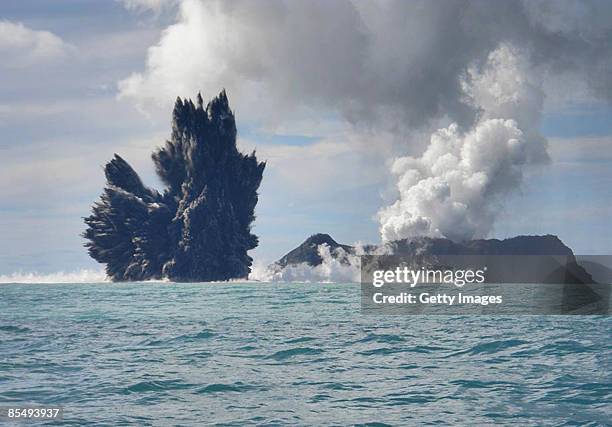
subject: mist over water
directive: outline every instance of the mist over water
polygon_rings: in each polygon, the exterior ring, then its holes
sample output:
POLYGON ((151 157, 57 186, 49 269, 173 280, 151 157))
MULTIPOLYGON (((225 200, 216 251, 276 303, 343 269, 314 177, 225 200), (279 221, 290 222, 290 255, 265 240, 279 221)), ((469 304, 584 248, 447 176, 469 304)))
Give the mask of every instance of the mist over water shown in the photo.
POLYGON ((102 269, 97 270, 91 269, 82 269, 68 272, 61 271, 52 273, 21 272, 0 275, 0 284, 22 283, 37 284, 72 283, 88 283, 105 282, 109 281, 105 273, 102 269))
POLYGON ((0 312, 0 404, 31 403, 64 406, 64 423, 163 425, 200 425, 204 423, 240 425, 247 423, 309 425, 381 422, 389 424, 469 424, 568 425, 584 423, 604 424, 608 423, 612 364, 610 360, 612 323, 608 317, 488 317, 476 316, 430 317, 373 316, 360 314, 359 286, 343 284, 260 284, 246 283, 212 284, 111 283, 107 284, 3 285, 0 312))

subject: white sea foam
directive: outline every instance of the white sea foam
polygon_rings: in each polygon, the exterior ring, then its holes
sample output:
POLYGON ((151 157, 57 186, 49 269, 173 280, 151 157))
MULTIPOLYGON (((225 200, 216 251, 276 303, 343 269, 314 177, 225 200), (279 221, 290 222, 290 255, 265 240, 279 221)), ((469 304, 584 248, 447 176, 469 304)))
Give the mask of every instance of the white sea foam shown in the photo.
POLYGON ((255 262, 249 278, 251 280, 270 282, 293 282, 336 283, 359 282, 360 278, 360 260, 359 256, 346 252, 341 248, 337 248, 332 252, 328 245, 324 244, 318 246, 319 255, 322 259, 322 263, 316 266, 311 266, 306 263, 294 265, 289 265, 283 268, 276 264, 266 266, 261 263, 255 262))
MULTIPOLYGON (((298 282, 321 283, 339 283, 360 282, 360 255, 366 252, 361 245, 355 245, 357 255, 349 253, 340 248, 332 251, 328 245, 323 244, 318 247, 318 252, 322 259, 322 263, 314 267, 305 263, 287 266, 282 268, 276 264, 269 265, 259 261, 255 261, 248 279, 234 279, 229 282, 298 282)), ((58 272, 45 274, 34 272, 22 272, 0 275, 0 284, 19 283, 45 284, 62 283, 90 283, 111 282, 103 270, 82 269, 71 272, 58 272)), ((171 283, 166 279, 164 280, 151 280, 146 282, 158 282, 171 283)), ((379 248, 376 254, 387 253, 379 248)))
POLYGON ((22 272, 13 273, 4 275, 0 275, 0 284, 17 283, 38 283, 42 284, 57 283, 89 283, 108 282, 109 280, 103 270, 85 269, 69 272, 58 272, 45 274, 33 272, 26 273, 22 272))

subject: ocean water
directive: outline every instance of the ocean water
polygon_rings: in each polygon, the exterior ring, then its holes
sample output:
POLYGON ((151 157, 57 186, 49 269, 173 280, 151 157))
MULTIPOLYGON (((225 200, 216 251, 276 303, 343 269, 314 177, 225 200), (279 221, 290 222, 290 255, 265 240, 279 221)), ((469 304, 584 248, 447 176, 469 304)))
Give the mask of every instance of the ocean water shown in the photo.
POLYGON ((361 314, 359 285, 234 283, 227 284, 107 283, 103 284, 22 284, 0 285, 0 406, 22 404, 63 405, 65 425, 239 425, 431 425, 435 424, 488 425, 610 425, 612 417, 612 321, 607 317, 374 316, 361 314))

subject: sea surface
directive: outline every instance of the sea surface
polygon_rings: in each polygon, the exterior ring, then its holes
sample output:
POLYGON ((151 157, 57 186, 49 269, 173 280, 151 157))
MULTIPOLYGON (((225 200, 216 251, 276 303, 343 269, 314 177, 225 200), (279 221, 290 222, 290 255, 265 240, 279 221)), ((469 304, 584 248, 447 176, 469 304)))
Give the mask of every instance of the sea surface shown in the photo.
MULTIPOLYGON (((64 407, 64 420, 49 425, 250 425, 429 425, 440 424, 479 425, 609 425, 612 421, 612 322, 608 316, 530 316, 502 317, 468 316, 384 316, 360 314, 360 285, 346 284, 232 283, 228 284, 104 283, 100 284, 0 284, 0 406, 31 404, 64 407)), ((18 423, 14 425, 37 425, 41 423, 18 423)))

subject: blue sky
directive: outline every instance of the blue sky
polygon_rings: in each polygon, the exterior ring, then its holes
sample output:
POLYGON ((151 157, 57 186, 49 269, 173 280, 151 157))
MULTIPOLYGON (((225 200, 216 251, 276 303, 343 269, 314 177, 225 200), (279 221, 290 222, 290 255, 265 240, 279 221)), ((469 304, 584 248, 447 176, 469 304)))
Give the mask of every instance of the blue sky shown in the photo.
MULTIPOLYGON (((461 115, 445 104, 418 109, 411 107, 419 91, 397 87, 393 74, 406 72, 401 57, 392 55, 380 61, 386 66, 379 80, 389 79, 389 88, 372 78, 364 82, 353 77, 350 65, 360 56, 348 54, 352 46, 366 43, 349 31, 330 37, 338 42, 327 51, 327 27, 316 28, 324 39, 314 48, 300 41, 299 27, 293 42, 283 41, 268 51, 268 43, 250 43, 249 36, 265 27, 242 25, 244 39, 202 37, 204 62, 171 49, 181 36, 190 37, 193 21, 202 12, 200 24, 219 29, 228 24, 223 7, 200 10, 198 0, 174 1, 54 1, 0 2, 0 156, 3 165, 0 174, 0 273, 73 271, 83 268, 99 268, 82 247, 83 220, 104 185, 102 166, 116 152, 128 159, 148 185, 160 187, 150 160, 150 152, 170 135, 170 109, 176 96, 194 96, 200 89, 206 99, 225 87, 236 112, 241 148, 255 149, 268 164, 261 189, 254 232, 260 236, 260 246, 252 256, 267 263, 278 258, 314 232, 327 232, 343 243, 380 242, 376 212, 394 199, 394 181, 389 172, 390 162, 399 155, 419 155, 425 146, 423 135, 461 115), (331 62, 334 70, 343 70, 339 77, 311 65, 316 60, 319 64, 331 62), (355 86, 367 88, 367 104, 353 95, 355 86), (247 51, 256 51, 258 61, 241 62, 247 51), (160 79, 177 72, 176 86, 160 79), (227 45, 227 53, 215 51, 227 45), (156 54, 149 48, 161 45, 156 54), (279 62, 272 56, 279 51, 279 62)), ((490 237, 553 233, 580 254, 612 254, 612 110, 606 102, 582 87, 585 74, 570 75, 575 93, 564 94, 566 86, 548 81, 540 131, 549 141, 550 164, 527 167, 522 187, 508 199, 490 237)), ((277 18, 275 10, 251 10, 248 4, 237 16, 252 14, 253 23, 277 18)), ((328 16, 353 16, 338 3, 328 16)), ((328 28, 342 27, 344 19, 334 19, 328 28)), ((387 39, 378 33, 373 45, 387 39)), ((377 14, 360 5, 360 13, 377 14)), ((410 50, 423 55, 418 45, 410 50)))

